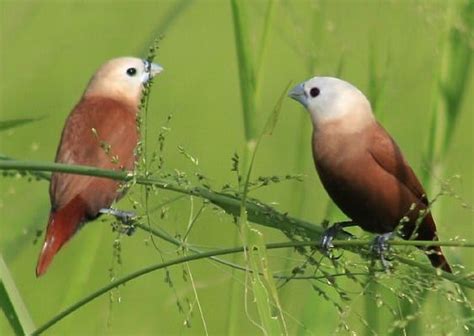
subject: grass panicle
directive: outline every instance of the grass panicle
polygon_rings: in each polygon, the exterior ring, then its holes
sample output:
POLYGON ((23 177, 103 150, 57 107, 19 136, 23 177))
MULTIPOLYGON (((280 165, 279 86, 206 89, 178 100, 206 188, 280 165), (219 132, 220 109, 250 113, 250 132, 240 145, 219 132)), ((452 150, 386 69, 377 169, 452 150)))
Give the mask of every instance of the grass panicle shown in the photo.
MULTIPOLYGON (((131 172, 110 170, 93 167, 52 163, 43 163, 27 161, 10 161, 0 161, 0 170, 11 170, 32 172, 39 171, 59 172, 93 176, 108 178, 120 181, 132 181, 136 184, 153 186, 157 188, 202 198, 218 206, 231 216, 239 217, 241 211, 242 197, 214 191, 208 188, 190 185, 188 181, 184 181, 177 175, 171 175, 165 174, 165 177, 150 177, 136 176, 131 172)), ((323 227, 278 211, 271 206, 253 198, 247 198, 245 207, 249 221, 284 232, 285 234, 306 239, 315 240, 320 239, 322 234, 325 230, 323 227)), ((393 256, 399 261, 419 268, 432 274, 453 281, 469 288, 474 288, 474 284, 469 273, 456 275, 443 272, 439 275, 431 266, 397 256, 393 256)), ((469 247, 473 246, 473 243, 460 240, 449 242, 416 241, 397 240, 390 243, 394 245, 415 246, 427 244, 431 245, 469 247)), ((347 239, 346 243, 337 242, 338 246, 343 247, 370 245, 371 240, 355 241, 349 233, 342 231, 337 234, 336 239, 347 239)), ((368 253, 363 250, 359 252, 363 255, 368 253)), ((356 254, 358 250, 348 249, 356 254)))
MULTIPOLYGON (((244 244, 252 242, 260 246, 261 253, 265 254, 261 232, 253 229, 247 221, 247 213, 245 207, 245 200, 250 180, 250 174, 258 137, 258 118, 257 114, 259 103, 259 91, 263 76, 263 62, 266 48, 268 44, 274 0, 269 0, 263 22, 263 33, 257 45, 257 51, 254 52, 250 41, 251 25, 248 14, 250 4, 240 0, 230 0, 234 31, 234 37, 237 60, 239 79, 245 142, 243 165, 242 172, 248 176, 246 180, 239 183, 243 197, 242 209, 240 215, 240 234, 244 244)), ((278 305, 278 298, 274 296, 274 286, 271 280, 267 280, 266 285, 258 275, 258 271, 251 274, 250 282, 253 287, 257 306, 264 331, 272 334, 276 332, 281 333, 281 327, 286 328, 283 320, 279 318, 275 320, 272 316, 272 307, 267 307, 269 298, 273 298, 272 302, 278 305)), ((228 318, 228 334, 233 335, 239 323, 237 316, 239 309, 238 288, 234 283, 232 287, 228 318)), ((253 254, 247 255, 251 268, 255 271, 259 268, 259 264, 253 254)))

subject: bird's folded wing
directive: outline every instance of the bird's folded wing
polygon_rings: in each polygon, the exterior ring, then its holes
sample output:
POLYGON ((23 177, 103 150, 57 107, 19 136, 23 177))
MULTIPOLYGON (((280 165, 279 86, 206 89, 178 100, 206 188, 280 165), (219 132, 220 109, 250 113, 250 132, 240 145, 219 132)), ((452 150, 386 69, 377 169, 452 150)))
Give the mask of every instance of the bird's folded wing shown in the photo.
MULTIPOLYGON (((97 167, 108 169, 132 169, 134 162, 134 149, 137 143, 138 137, 136 122, 136 115, 132 108, 109 99, 96 99, 82 100, 67 119, 56 157, 56 162, 97 167)), ((60 173, 55 173, 52 177, 50 193, 53 208, 61 208, 79 194, 88 193, 91 201, 98 197, 96 193, 116 193, 117 184, 115 181, 94 177, 60 173)), ((106 204, 97 206, 109 206, 106 204)))
POLYGON ((369 150, 371 155, 380 167, 392 175, 412 192, 414 196, 428 206, 428 200, 425 192, 421 184, 410 166, 403 156, 398 146, 388 133, 378 122, 374 127, 377 127, 376 131, 372 132, 373 136, 369 150))

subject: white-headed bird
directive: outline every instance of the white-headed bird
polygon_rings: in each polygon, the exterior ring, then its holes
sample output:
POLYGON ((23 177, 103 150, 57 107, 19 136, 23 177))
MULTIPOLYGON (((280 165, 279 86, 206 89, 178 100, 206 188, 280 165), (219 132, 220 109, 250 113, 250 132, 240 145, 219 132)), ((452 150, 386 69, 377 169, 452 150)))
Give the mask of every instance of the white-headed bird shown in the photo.
MULTIPOLYGON (((369 101, 362 92, 348 82, 333 77, 315 77, 298 85, 288 95, 302 104, 310 113, 313 125, 312 147, 315 166, 322 183, 331 198, 352 221, 366 231, 386 235, 400 227, 403 238, 421 240, 438 240, 436 226, 429 209, 429 204, 424 189, 393 139, 374 117, 369 101)), ((439 246, 419 247, 425 250, 433 266, 451 273, 451 269, 439 246)), ((325 236, 323 240, 327 243, 332 237, 325 236)))
MULTIPOLYGON (((56 162, 77 165, 83 165, 116 170, 130 170, 134 168, 135 159, 135 151, 139 138, 136 120, 144 84, 164 69, 160 66, 135 57, 124 57, 110 60, 100 67, 91 79, 81 98, 66 120, 56 155, 56 162)), ((51 209, 45 239, 36 268, 36 275, 40 276, 44 274, 56 253, 77 231, 85 223, 98 217, 101 209, 108 208, 123 195, 119 190, 119 182, 106 178, 60 173, 52 173, 50 191, 51 209)))

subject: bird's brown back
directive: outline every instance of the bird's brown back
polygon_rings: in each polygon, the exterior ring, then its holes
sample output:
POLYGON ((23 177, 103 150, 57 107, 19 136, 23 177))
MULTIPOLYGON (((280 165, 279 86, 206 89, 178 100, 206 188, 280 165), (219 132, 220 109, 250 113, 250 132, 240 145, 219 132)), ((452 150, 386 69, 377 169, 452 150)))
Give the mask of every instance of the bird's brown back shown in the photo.
MULTIPOLYGON (((133 169, 135 159, 134 150, 139 138, 136 123, 137 106, 131 106, 109 98, 89 97, 81 100, 70 114, 63 130, 60 144, 57 151, 56 162, 63 163, 92 166, 107 169, 133 169)), ((113 201, 120 196, 118 192, 119 183, 109 179, 86 176, 58 173, 53 173, 50 189, 50 195, 52 208, 55 212, 66 205, 78 195, 87 205, 87 216, 93 218, 101 208, 109 207, 113 201)))

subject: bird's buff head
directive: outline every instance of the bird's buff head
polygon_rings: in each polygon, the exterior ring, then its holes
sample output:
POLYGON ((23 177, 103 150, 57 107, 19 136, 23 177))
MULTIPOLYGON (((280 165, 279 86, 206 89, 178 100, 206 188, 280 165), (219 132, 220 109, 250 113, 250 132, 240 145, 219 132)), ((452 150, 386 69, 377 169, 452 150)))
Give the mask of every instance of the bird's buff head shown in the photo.
POLYGON ((124 99, 131 104, 138 105, 144 84, 164 69, 161 66, 138 58, 130 57, 123 57, 110 60, 100 67, 91 79, 88 86, 83 96, 100 96, 123 100, 124 99))
POLYGON ((297 85, 290 91, 289 96, 302 104, 310 112, 314 127, 322 127, 326 122, 341 121, 345 121, 352 124, 355 129, 368 123, 374 120, 370 104, 364 94, 351 84, 337 78, 329 77, 316 77, 297 85))

